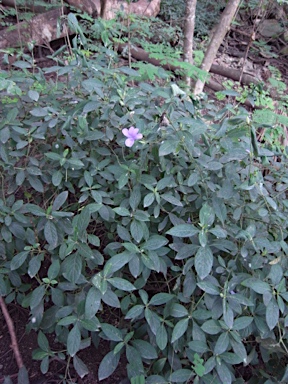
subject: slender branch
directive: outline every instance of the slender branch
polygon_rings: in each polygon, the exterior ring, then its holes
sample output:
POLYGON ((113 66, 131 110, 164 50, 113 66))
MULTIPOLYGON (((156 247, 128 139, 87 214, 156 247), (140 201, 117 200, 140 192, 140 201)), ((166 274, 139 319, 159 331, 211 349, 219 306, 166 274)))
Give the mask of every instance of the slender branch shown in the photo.
POLYGON ((12 349, 19 369, 23 367, 24 366, 21 354, 19 348, 16 336, 15 331, 14 325, 9 313, 5 302, 3 298, 3 297, 0 296, 0 306, 5 319, 6 323, 7 324, 11 339, 11 347, 12 349))

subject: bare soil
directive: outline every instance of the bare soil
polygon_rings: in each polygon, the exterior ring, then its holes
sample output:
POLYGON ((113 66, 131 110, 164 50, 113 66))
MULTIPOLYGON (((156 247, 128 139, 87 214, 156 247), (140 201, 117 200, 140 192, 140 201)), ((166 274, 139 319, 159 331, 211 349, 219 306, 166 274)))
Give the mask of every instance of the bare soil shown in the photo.
MULTIPOLYGON (((26 330, 26 324, 28 323, 29 311, 15 304, 9 304, 8 311, 14 322, 15 331, 24 364, 27 369, 29 374, 30 384, 54 384, 63 382, 66 373, 69 371, 67 377, 77 384, 120 384, 126 375, 126 363, 123 358, 118 367, 112 376, 100 382, 97 377, 98 368, 102 359, 110 350, 108 342, 102 341, 97 349, 92 345, 81 352, 77 354, 85 363, 89 370, 89 374, 82 379, 75 373, 73 366, 70 366, 68 371, 66 364, 58 361, 53 361, 50 366, 49 371, 46 375, 42 375, 40 368, 41 361, 36 361, 32 359, 32 351, 38 348, 37 337, 37 333, 33 330, 28 333, 26 330)), ((4 383, 5 376, 10 376, 14 384, 17 383, 18 368, 13 353, 11 346, 11 340, 7 326, 4 318, 2 312, 0 312, 0 384, 4 383)), ((61 350, 61 346, 54 342, 54 334, 47 335, 49 340, 49 344, 52 350, 61 350)))

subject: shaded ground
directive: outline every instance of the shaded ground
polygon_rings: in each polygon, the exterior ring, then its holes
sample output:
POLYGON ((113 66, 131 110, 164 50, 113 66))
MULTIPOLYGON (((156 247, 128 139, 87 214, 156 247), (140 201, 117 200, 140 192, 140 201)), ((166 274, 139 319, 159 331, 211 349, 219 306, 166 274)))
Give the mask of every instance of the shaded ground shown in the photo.
MULTIPOLYGON (((40 368, 41 361, 36 361, 32 359, 32 351, 38 348, 36 331, 32 331, 28 334, 25 330, 26 323, 28 322, 28 311, 11 303, 8 307, 9 313, 13 320, 17 339, 19 344, 20 351, 25 365, 28 370, 31 384, 44 384, 61 383, 61 377, 64 377, 66 369, 66 364, 57 361, 53 361, 50 366, 49 371, 44 377, 41 373, 40 368)), ((90 373, 81 380, 76 374, 72 366, 69 369, 70 378, 77 384, 118 384, 125 378, 126 372, 126 364, 123 359, 119 366, 114 374, 109 378, 99 382, 97 376, 99 365, 103 357, 110 351, 108 342, 102 341, 98 349, 92 346, 76 354, 86 363, 90 373)), ((18 368, 10 345, 11 341, 7 326, 1 312, 0 313, 0 384, 4 383, 4 377, 9 375, 13 379, 13 383, 17 383, 18 368)), ((50 346, 52 350, 60 350, 61 346, 53 343, 54 339, 53 335, 45 335, 48 337, 50 346)))

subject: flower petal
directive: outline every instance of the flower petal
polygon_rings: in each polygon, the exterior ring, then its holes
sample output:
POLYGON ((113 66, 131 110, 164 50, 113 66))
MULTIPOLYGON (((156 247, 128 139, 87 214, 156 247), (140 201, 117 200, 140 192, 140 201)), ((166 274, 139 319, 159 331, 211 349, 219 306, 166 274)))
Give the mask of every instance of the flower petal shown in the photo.
POLYGON ((137 133, 136 138, 134 139, 138 140, 143 138, 143 135, 141 133, 137 133))
POLYGON ((125 135, 123 136, 130 137, 130 134, 128 129, 127 128, 123 128, 125 129, 122 129, 122 133, 125 135))
POLYGON ((125 140, 125 145, 128 147, 132 147, 134 143, 135 140, 133 138, 129 138, 125 140))

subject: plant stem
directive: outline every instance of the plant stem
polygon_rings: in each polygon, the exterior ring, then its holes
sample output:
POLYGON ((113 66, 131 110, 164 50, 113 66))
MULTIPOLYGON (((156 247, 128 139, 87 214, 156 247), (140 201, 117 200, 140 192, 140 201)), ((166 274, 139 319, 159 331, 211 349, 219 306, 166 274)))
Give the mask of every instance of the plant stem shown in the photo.
POLYGON ((11 347, 13 350, 14 355, 19 369, 23 367, 24 366, 21 354, 19 348, 16 336, 15 331, 14 325, 9 313, 5 302, 3 298, 3 297, 0 296, 0 306, 8 328, 10 334, 11 340, 11 347))

